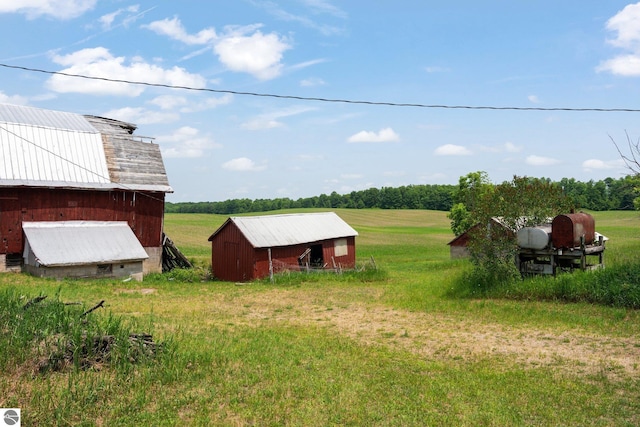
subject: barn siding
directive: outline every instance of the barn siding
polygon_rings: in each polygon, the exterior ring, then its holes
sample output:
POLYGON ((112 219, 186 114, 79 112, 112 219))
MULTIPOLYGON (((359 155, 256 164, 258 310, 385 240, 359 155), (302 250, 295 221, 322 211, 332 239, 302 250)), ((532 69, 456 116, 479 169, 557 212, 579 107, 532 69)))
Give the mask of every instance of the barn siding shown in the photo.
POLYGON ((161 247, 165 193, 145 193, 126 191, 93 191, 34 188, 0 188, 0 254, 21 253, 24 247, 22 228, 22 221, 58 221, 81 220, 110 221, 127 221, 143 247, 161 247))
MULTIPOLYGON (((298 260, 299 256, 308 248, 315 245, 322 245, 323 257, 327 269, 333 269, 332 257, 335 262, 337 267, 348 269, 355 267, 356 260, 355 253, 355 237, 347 237, 347 255, 341 256, 335 256, 335 239, 318 242, 314 242, 284 247, 271 248, 271 256, 274 267, 274 272, 279 272, 285 270, 297 270, 299 265, 298 260)), ((255 257, 256 263, 254 279, 265 277, 269 275, 269 270, 268 249, 265 248, 255 249, 255 257)))
POLYGON ((230 281, 245 281, 254 279, 254 250, 247 240, 233 223, 229 222, 218 234, 212 242, 212 274, 220 279, 230 281))

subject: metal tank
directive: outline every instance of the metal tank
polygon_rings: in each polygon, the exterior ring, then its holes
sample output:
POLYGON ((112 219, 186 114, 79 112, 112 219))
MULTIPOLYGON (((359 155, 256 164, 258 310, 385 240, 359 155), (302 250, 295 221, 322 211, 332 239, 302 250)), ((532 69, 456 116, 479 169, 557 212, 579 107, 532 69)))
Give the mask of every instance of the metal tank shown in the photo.
POLYGON ((548 246, 550 241, 551 227, 549 224, 544 226, 530 227, 524 227, 518 230, 517 235, 517 243, 520 248, 529 249, 540 250, 544 249, 548 246))
POLYGON ((595 239, 595 221, 593 217, 586 213, 573 213, 571 214, 564 214, 556 216, 552 221, 552 243, 555 248, 569 248, 580 247, 582 237, 584 245, 592 245, 595 239))

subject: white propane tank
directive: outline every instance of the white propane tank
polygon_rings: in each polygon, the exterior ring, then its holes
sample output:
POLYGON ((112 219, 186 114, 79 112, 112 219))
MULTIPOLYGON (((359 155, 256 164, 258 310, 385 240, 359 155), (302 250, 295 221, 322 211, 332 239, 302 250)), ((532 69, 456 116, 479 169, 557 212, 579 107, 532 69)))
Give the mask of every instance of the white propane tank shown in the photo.
POLYGON ((526 249, 543 250, 549 245, 551 233, 551 226, 539 226, 535 227, 524 227, 517 231, 517 242, 519 247, 526 249))

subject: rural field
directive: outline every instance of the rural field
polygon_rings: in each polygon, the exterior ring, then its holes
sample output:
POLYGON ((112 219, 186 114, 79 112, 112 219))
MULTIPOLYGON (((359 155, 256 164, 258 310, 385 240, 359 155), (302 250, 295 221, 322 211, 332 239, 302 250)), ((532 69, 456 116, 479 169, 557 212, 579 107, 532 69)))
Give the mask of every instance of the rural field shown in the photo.
MULTIPOLYGON (((196 272, 179 271, 146 277, 142 282, 115 280, 45 280, 19 274, 0 274, 0 292, 16 292, 25 300, 40 295, 66 302, 81 302, 84 310, 103 300, 105 306, 90 314, 107 322, 120 322, 132 331, 150 334, 164 346, 157 358, 123 367, 104 365, 42 373, 36 370, 37 349, 23 355, 0 376, 0 407, 22 408, 23 425, 120 425, 321 426, 330 425, 387 426, 458 425, 462 426, 549 425, 576 426, 640 426, 640 311, 621 307, 538 299, 469 297, 459 292, 460 282, 470 267, 468 260, 451 261, 447 242, 453 238, 445 212, 417 210, 333 210, 360 233, 356 240, 358 264, 365 271, 353 274, 297 274, 277 276, 273 284, 269 280, 240 284, 212 280, 205 274, 211 260, 208 238, 228 217, 203 214, 166 214, 165 232, 196 266, 196 272)), ((640 214, 636 212, 593 212, 597 231, 609 237, 604 258, 608 268, 637 257, 640 250, 640 214)), ((1 360, 11 360, 11 349, 5 349, 1 360)))

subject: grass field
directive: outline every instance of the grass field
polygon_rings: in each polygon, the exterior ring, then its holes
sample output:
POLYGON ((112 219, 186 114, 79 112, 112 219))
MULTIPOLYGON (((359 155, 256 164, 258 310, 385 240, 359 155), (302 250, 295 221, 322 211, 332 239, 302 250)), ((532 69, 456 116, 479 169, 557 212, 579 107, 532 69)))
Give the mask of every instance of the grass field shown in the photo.
MULTIPOLYGON (((465 426, 544 425, 583 426, 640 425, 640 312, 617 307, 547 301, 456 297, 450 290, 469 266, 467 261, 450 261, 447 242, 453 238, 444 211, 334 210, 360 234, 356 240, 358 263, 374 262, 385 274, 372 281, 330 275, 238 284, 198 279, 198 275, 181 273, 150 276, 140 283, 110 280, 92 281, 49 281, 16 274, 0 275, 0 290, 15 289, 26 296, 47 295, 66 301, 80 301, 88 307, 104 299, 107 310, 97 311, 95 316, 119 315, 131 330, 152 333, 157 340, 170 342, 168 353, 155 362, 143 363, 124 370, 106 366, 99 370, 74 370, 38 375, 29 359, 6 368, 0 378, 0 407, 21 407, 24 425, 308 425, 461 425, 465 426)), ((167 234, 202 271, 211 263, 208 238, 226 219, 225 215, 169 214, 164 221, 167 234)), ((610 238, 605 256, 606 265, 622 264, 640 251, 640 217, 637 212, 595 212, 596 229, 610 238)))

